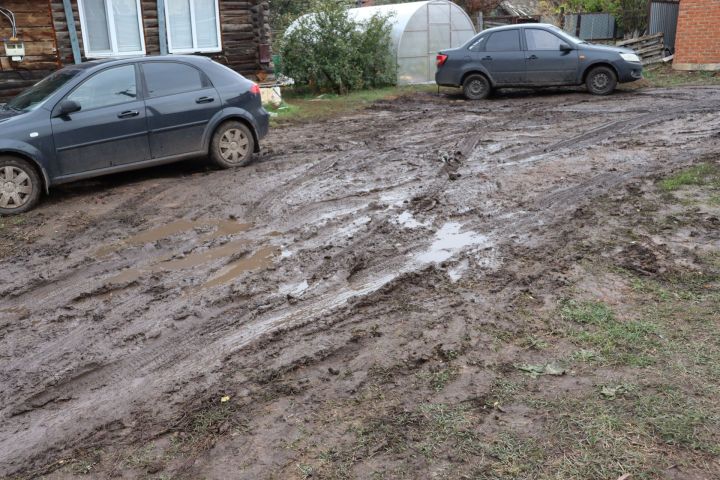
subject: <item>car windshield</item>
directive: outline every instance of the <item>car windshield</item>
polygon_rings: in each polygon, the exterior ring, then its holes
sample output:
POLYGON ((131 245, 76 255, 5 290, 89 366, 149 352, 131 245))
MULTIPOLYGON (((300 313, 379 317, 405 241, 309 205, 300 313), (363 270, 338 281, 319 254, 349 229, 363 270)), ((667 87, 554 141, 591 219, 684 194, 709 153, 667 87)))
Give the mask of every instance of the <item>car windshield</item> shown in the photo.
POLYGON ((8 109, 19 111, 30 111, 39 107, 44 101, 61 87, 81 72, 79 69, 66 69, 55 72, 21 93, 8 102, 4 107, 8 109))
POLYGON ((551 29, 565 39, 572 43, 577 44, 587 43, 587 42, 575 36, 570 34, 563 30, 555 26, 550 26, 551 29))

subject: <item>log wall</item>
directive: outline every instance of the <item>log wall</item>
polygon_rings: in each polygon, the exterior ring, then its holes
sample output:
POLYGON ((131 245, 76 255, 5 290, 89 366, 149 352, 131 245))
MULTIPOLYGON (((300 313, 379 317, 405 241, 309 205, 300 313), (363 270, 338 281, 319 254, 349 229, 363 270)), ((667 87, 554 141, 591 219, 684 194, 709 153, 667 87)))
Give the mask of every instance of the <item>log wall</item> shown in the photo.
MULTIPOLYGON (((16 94, 21 90, 35 83, 52 71, 58 68, 58 61, 56 44, 50 7, 47 0, 12 0, 0 2, 0 5, 14 12, 17 25, 17 37, 25 43, 26 56, 22 62, 13 62, 5 54, 4 44, 0 41, 0 99, 10 97, 16 94)), ((10 23, 4 16, 0 16, 0 39, 9 39, 12 32, 10 23)))
MULTIPOLYGON (((15 12, 18 26, 18 35, 25 43, 27 56, 23 62, 18 63, 10 62, 4 55, 4 49, 0 47, 0 99, 6 99, 61 66, 74 63, 69 31, 62 0, 12 0, 1 2, 3 6, 15 12)), ((261 46, 270 44, 270 29, 268 20, 269 4, 267 0, 219 0, 222 52, 206 55, 251 78, 256 78, 270 72, 271 64, 261 62, 261 46)), ((147 55, 158 55, 160 51, 157 4, 156 0, 141 0, 141 5, 146 51, 147 55)), ((86 61, 77 0, 72 0, 75 25, 82 59, 86 61)), ((10 24, 0 17, 0 38, 10 37, 10 24)))

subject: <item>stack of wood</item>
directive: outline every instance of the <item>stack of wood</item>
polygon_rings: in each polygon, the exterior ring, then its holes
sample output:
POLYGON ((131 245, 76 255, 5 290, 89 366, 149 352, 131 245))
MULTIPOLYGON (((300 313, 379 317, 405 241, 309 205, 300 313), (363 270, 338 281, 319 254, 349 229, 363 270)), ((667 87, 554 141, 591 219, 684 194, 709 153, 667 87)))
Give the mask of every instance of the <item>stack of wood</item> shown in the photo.
POLYGON ((640 58, 643 65, 648 65, 662 62, 663 60, 665 47, 663 39, 663 33, 661 32, 655 34, 621 41, 616 43, 616 46, 633 49, 640 58))

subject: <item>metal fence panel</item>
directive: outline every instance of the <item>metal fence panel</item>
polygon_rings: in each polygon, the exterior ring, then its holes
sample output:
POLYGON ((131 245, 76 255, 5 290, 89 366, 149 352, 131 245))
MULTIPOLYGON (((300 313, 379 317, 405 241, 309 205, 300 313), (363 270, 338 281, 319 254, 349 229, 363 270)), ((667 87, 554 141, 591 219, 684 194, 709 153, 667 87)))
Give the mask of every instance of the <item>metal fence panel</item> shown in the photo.
POLYGON ((611 39, 615 38, 616 32, 616 26, 614 17, 608 13, 579 13, 565 15, 564 24, 564 30, 585 40, 594 40, 611 39))
POLYGON ((658 0, 653 0, 650 4, 649 34, 663 32, 664 36, 664 43, 666 48, 672 53, 674 53, 674 49, 679 6, 679 2, 674 2, 658 0))

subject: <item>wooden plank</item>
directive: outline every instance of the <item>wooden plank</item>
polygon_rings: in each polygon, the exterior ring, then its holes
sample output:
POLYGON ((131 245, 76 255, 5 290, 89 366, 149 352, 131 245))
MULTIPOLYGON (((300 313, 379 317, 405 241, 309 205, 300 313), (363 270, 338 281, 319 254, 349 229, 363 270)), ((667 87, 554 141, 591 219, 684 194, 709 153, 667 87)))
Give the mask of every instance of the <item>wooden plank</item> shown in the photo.
POLYGON ((655 34, 634 39, 630 39, 622 41, 616 43, 616 46, 622 46, 631 45, 640 42, 646 41, 657 38, 662 38, 664 33, 660 32, 655 34))

